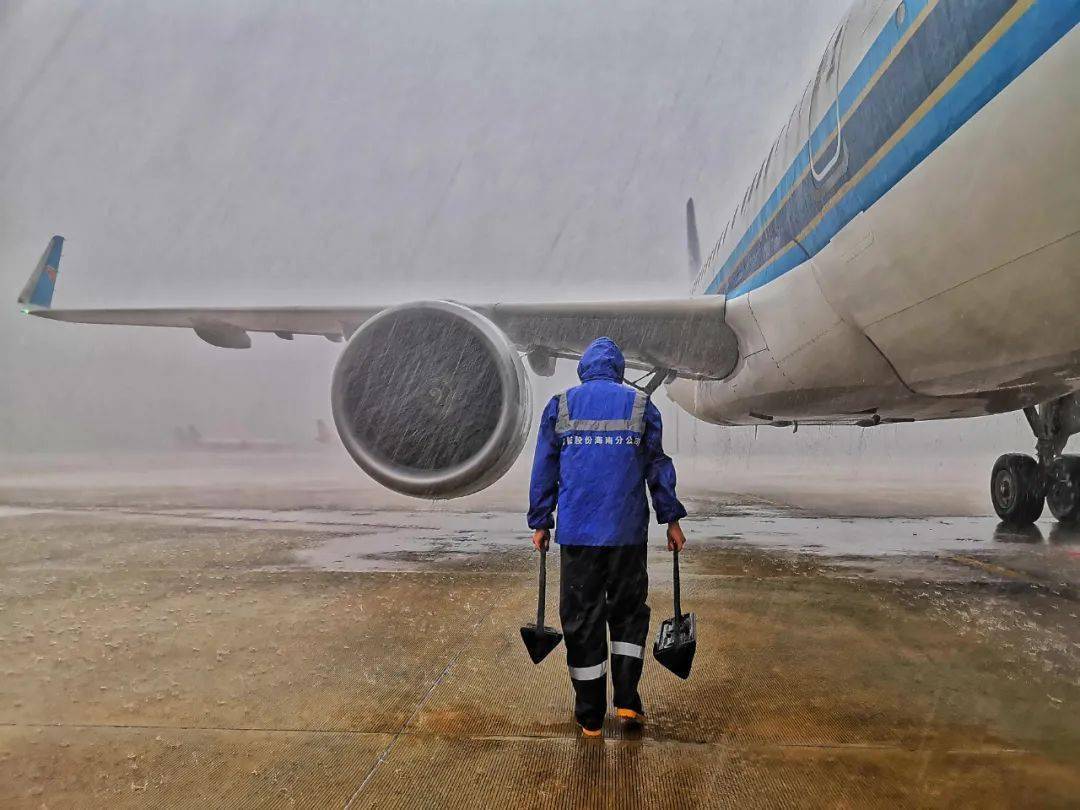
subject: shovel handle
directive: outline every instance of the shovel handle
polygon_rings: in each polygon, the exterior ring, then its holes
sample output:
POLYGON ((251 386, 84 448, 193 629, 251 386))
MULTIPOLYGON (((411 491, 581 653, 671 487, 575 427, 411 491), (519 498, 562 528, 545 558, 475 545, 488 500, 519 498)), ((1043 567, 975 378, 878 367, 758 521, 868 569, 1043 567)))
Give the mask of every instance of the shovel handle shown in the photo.
POLYGON ((540 552, 539 583, 536 626, 538 631, 544 627, 545 611, 546 575, 546 558, 547 550, 542 548, 540 552))
POLYGON ((674 601, 675 624, 677 628, 681 622, 682 617, 681 608, 680 585, 679 562, 679 554, 678 550, 673 550, 674 601))

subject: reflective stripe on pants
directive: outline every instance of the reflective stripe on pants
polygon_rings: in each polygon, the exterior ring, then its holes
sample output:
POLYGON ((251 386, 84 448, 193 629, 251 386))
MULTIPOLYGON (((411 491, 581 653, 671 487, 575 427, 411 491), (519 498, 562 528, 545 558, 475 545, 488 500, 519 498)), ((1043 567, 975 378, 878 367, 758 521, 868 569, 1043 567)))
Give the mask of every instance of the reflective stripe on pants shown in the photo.
POLYGON ((605 661, 595 665, 584 667, 569 667, 569 672, 571 679, 579 681, 588 681, 598 679, 604 677, 607 672, 607 662, 605 661))
POLYGON ((618 655, 640 659, 644 659, 644 646, 628 642, 612 640, 611 645, 611 651, 612 655, 618 655))

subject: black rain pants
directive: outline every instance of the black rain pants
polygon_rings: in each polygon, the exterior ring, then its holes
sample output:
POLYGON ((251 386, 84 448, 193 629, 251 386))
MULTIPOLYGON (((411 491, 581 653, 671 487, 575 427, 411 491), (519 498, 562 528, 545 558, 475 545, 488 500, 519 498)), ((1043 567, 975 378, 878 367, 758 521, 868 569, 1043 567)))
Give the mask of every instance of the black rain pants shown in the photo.
POLYGON ((579 724, 591 730, 602 726, 606 710, 608 655, 608 630, 611 638, 611 668, 614 707, 642 712, 642 705, 638 691, 651 612, 646 603, 648 587, 647 544, 625 546, 560 546, 560 617, 566 644, 568 665, 575 694, 575 716, 579 724))

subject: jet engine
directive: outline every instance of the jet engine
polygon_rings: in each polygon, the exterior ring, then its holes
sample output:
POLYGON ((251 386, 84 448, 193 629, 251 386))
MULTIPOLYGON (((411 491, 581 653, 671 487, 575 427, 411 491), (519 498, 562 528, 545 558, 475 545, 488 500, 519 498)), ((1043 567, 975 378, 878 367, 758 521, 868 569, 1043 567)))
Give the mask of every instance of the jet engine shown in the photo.
POLYGON ((491 320, 460 304, 444 301, 409 303, 384 310, 364 323, 349 339, 334 369, 331 392, 333 416, 340 436, 356 463, 378 482, 397 492, 418 497, 452 498, 479 491, 503 476, 519 455, 528 432, 530 412, 530 388, 520 356, 503 332, 491 320))

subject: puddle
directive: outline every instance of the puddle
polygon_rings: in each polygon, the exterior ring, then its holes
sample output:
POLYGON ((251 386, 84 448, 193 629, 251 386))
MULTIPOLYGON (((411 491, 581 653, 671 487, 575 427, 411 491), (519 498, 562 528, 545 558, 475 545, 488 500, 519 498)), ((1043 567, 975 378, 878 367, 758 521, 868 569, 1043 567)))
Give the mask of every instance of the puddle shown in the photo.
POLYGON ((46 508, 6 506, 0 505, 0 519, 6 518, 19 517, 29 515, 45 513, 54 511, 46 508))
MULTIPOLYGON (((118 508, 50 509, 0 505, 0 518, 47 512, 51 514, 118 516, 134 520, 213 527, 242 527, 246 530, 286 530, 312 533, 313 546, 293 553, 296 567, 336 571, 402 571, 479 565, 476 561, 507 552, 531 553, 529 533, 522 514, 503 511, 293 509, 158 509, 118 508)), ((774 506, 735 507, 685 521, 692 547, 741 548, 805 555, 843 565, 857 565, 873 561, 893 567, 901 561, 976 555, 984 559, 1004 559, 1028 572, 1051 572, 1080 565, 1080 532, 1047 519, 1025 529, 1011 529, 988 517, 927 518, 809 517, 802 512, 774 506)), ((651 524, 650 539, 653 548, 662 548, 664 527, 651 524)))

